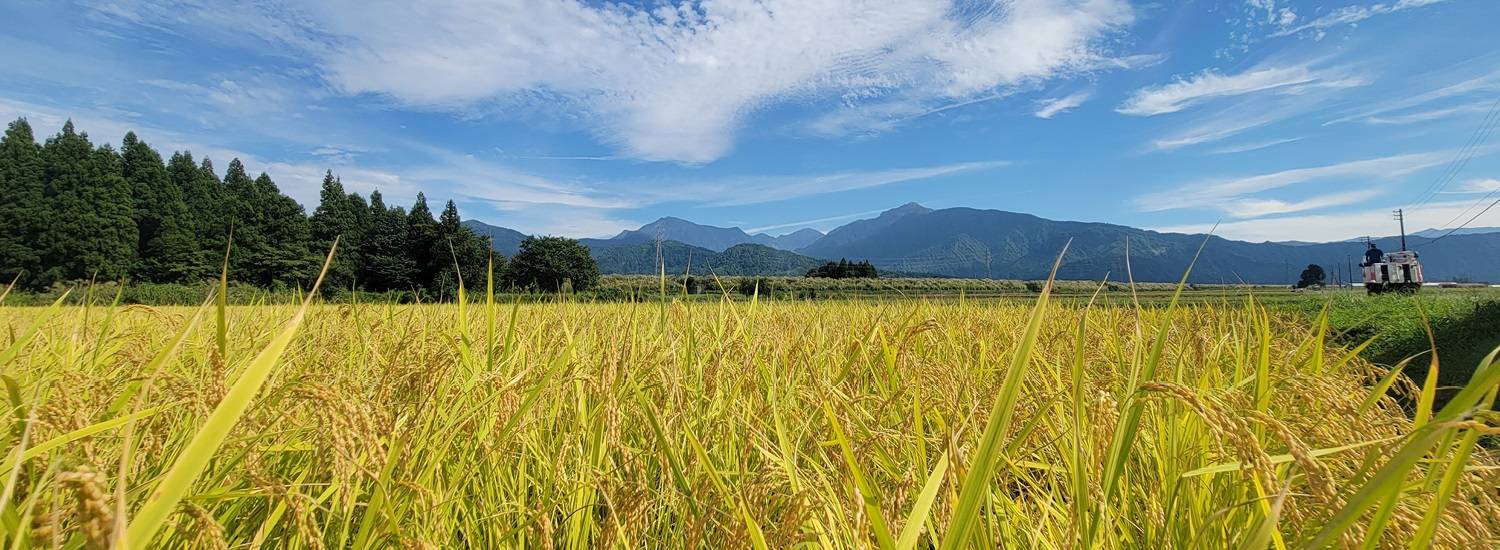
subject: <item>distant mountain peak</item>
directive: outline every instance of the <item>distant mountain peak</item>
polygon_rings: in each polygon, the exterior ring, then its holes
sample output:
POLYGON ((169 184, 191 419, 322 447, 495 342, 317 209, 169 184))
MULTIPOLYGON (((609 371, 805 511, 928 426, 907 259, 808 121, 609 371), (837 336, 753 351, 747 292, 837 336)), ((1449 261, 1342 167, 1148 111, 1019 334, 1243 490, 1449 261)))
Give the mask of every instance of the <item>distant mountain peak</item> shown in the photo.
POLYGON ((784 237, 792 235, 813 235, 822 236, 824 233, 816 229, 810 228, 803 228, 796 231, 789 233, 781 235, 779 236, 784 237))
POLYGON ((882 212, 880 216, 892 215, 896 216, 912 214, 921 214, 934 211, 916 202, 908 202, 900 206, 882 212))

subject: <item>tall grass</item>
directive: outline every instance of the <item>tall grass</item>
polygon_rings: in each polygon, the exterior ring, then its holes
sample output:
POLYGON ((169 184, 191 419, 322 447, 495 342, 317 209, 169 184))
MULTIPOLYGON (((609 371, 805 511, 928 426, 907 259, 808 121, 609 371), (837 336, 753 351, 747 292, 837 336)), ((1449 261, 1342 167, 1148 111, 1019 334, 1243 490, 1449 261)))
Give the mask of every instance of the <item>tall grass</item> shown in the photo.
POLYGON ((1500 383, 1494 354, 1446 406, 1412 420, 1385 389, 1423 393, 1343 349, 1321 345, 1326 322, 1269 312, 1252 298, 1145 309, 1072 302, 896 301, 825 302, 508 303, 489 296, 448 305, 275 303, 201 308, 91 305, 0 309, 0 361, 10 414, 1 414, 0 541, 6 548, 107 546, 352 548, 419 547, 922 547, 1113 547, 1494 546, 1500 539, 1500 461, 1479 440, 1500 422, 1485 410, 1500 383))

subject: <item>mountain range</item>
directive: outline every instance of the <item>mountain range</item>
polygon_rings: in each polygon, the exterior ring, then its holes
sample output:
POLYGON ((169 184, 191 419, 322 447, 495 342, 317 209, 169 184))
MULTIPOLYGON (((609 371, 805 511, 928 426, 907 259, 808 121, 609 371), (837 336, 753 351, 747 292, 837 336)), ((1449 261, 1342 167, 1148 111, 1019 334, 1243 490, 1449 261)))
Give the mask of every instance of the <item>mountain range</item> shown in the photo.
POLYGON ((654 243, 658 240, 673 241, 718 252, 722 252, 734 246, 744 244, 755 244, 782 250, 796 250, 809 245, 823 237, 823 233, 813 229, 805 229, 779 236, 772 236, 765 233, 749 234, 737 227, 726 228, 699 224, 676 217, 664 217, 634 230, 626 230, 609 239, 582 239, 590 248, 626 244, 654 243))
MULTIPOLYGON (((669 273, 683 273, 691 263, 694 272, 728 275, 798 275, 826 260, 869 260, 884 271, 959 277, 1015 279, 1045 279, 1057 254, 1068 244, 1068 251, 1058 277, 1079 280, 1125 279, 1127 246, 1130 272, 1137 281, 1177 281, 1206 236, 1152 231, 1114 224, 1050 220, 1027 214, 968 208, 930 209, 912 202, 869 218, 848 223, 823 234, 806 229, 778 236, 699 224, 671 216, 606 239, 583 239, 606 274, 657 274, 657 240, 663 241, 661 256, 669 273)), ((1292 283, 1307 264, 1320 264, 1329 274, 1355 272, 1364 250, 1362 242, 1251 242, 1209 237, 1189 279, 1194 283, 1292 283)), ((1439 239, 1447 231, 1429 230, 1407 235, 1407 247, 1417 251, 1429 280, 1500 281, 1500 227, 1457 232, 1439 239)), ((495 249, 511 256, 525 234, 471 220, 464 223, 481 234, 493 236, 495 249)), ((1400 247, 1395 236, 1375 239, 1386 251, 1400 247)))

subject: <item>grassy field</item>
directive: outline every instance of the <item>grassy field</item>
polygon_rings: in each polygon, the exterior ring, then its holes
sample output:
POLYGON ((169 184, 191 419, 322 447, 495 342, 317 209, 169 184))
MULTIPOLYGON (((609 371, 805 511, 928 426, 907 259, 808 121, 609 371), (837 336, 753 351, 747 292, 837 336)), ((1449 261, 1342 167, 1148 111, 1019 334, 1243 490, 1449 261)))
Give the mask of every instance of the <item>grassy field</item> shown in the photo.
POLYGON ((4 415, 0 530, 6 548, 107 546, 355 548, 390 547, 965 547, 1494 547, 1500 540, 1500 460, 1478 440, 1500 422, 1481 408, 1494 400, 1500 372, 1492 357, 1441 409, 1433 407, 1437 377, 1415 384, 1327 342, 1329 316, 1268 308, 1246 297, 1135 309, 1114 292, 1092 308, 1086 300, 922 300, 493 303, 493 295, 449 305, 332 304, 176 307, 100 305, 0 308, 0 361, 12 414, 4 415), (1417 412, 1408 414, 1386 388, 1408 396, 1417 412))

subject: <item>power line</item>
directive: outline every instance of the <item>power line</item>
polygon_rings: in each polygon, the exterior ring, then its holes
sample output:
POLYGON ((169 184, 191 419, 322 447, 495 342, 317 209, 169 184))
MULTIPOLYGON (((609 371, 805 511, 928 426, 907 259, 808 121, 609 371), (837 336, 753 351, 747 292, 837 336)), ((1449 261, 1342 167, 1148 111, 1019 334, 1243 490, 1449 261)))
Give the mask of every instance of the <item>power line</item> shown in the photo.
POLYGON ((1424 244, 1423 246, 1429 245, 1443 239, 1444 238, 1463 228, 1476 220, 1495 206, 1500 203, 1500 199, 1498 199, 1491 203, 1482 210, 1461 225, 1453 228, 1442 235, 1424 244))
POLYGON ((1500 122, 1500 99, 1497 99, 1491 106, 1479 125, 1460 149, 1453 159, 1420 196, 1419 200, 1407 208, 1414 208, 1424 205, 1435 197, 1454 179, 1458 176, 1483 143, 1500 122))
POLYGON ((1444 223, 1442 227, 1446 227, 1466 215, 1476 207, 1492 197, 1498 192, 1500 192, 1500 186, 1498 186, 1486 194, 1477 201, 1445 223, 1444 223))

